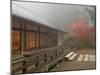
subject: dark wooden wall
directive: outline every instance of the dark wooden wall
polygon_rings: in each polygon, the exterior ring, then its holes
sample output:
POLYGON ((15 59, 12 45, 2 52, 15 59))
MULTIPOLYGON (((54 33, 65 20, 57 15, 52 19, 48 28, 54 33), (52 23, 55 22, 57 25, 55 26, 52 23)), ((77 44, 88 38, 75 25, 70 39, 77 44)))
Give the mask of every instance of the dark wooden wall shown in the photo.
POLYGON ((54 47, 58 45, 57 43, 58 41, 58 37, 57 39, 58 35, 57 30, 54 29, 49 27, 44 26, 41 24, 31 21, 15 16, 12 16, 12 47, 13 51, 12 49, 12 54, 19 54, 25 51, 31 51, 43 48, 47 48, 54 47))
POLYGON ((48 71, 49 68, 60 61, 61 60, 62 60, 64 55, 66 54, 67 50, 66 48, 58 47, 58 31, 55 29, 45 26, 42 24, 35 22, 16 16, 13 15, 12 18, 12 34, 11 32, 12 36, 12 73, 26 73, 41 72, 48 71))

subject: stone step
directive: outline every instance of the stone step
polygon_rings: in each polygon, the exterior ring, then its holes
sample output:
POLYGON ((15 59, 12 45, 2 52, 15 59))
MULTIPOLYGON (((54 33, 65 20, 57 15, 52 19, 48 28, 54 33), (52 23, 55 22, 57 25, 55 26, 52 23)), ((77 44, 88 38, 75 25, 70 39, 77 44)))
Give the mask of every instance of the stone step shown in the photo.
POLYGON ((95 61, 95 55, 89 55, 89 61, 95 61))
POLYGON ((77 62, 78 62, 82 61, 84 56, 82 55, 84 54, 80 54, 80 55, 77 60, 77 62))
POLYGON ((69 60, 73 60, 77 55, 77 53, 74 53, 70 58, 69 56, 69 60))
POLYGON ((65 56, 65 58, 69 58, 70 56, 74 54, 74 52, 71 52, 65 56))
POLYGON ((87 54, 84 56, 84 61, 88 61, 90 59, 88 57, 90 56, 87 54))

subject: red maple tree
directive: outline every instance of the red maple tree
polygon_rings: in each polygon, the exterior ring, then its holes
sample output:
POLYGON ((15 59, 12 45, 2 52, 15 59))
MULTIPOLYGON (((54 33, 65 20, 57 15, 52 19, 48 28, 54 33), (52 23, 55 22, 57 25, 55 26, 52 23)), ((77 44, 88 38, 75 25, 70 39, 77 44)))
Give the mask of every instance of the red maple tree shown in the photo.
POLYGON ((91 37, 91 33, 95 32, 95 27, 91 27, 87 21, 83 18, 78 18, 77 21, 76 21, 69 26, 71 27, 69 27, 71 31, 71 35, 76 38, 79 39, 86 40, 84 41, 89 41, 91 37))

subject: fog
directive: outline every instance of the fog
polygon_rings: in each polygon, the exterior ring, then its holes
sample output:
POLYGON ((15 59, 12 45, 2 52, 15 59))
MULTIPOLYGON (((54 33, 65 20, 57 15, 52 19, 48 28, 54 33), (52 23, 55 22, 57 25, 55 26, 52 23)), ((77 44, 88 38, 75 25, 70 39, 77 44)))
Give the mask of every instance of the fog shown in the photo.
POLYGON ((43 3, 29 2, 20 2, 12 1, 12 14, 20 16, 24 18, 25 18, 35 21, 42 23, 48 26, 53 27, 59 30, 66 31, 68 31, 68 26, 75 21, 76 21, 77 18, 82 17, 92 26, 95 25, 95 7, 93 6, 88 6, 76 5, 60 4, 43 3))

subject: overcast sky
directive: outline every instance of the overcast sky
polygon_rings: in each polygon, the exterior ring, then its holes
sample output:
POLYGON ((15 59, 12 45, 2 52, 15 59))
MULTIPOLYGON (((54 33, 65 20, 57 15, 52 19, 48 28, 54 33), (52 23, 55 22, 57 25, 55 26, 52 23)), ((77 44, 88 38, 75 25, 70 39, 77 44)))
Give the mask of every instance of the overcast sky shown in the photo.
POLYGON ((55 28, 63 31, 67 31, 68 29, 68 25, 69 25, 73 22, 79 17, 84 17, 86 21, 87 20, 90 24, 91 26, 96 22, 94 20, 95 16, 95 8, 92 6, 86 6, 74 5, 62 4, 58 4, 44 3, 28 2, 19 2, 13 1, 12 4, 12 14, 14 14, 25 18, 39 22, 55 28))

